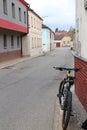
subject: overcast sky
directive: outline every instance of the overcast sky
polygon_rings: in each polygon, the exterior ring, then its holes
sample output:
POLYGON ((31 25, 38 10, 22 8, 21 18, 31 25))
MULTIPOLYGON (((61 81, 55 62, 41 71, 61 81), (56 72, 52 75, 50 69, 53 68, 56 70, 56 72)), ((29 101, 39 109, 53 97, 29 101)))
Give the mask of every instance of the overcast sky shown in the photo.
POLYGON ((51 0, 53 1, 49 0, 24 0, 29 3, 31 8, 32 9, 41 17, 42 17, 44 21, 43 22, 44 24, 48 26, 49 26, 54 32, 56 28, 63 30, 63 29, 67 30, 71 27, 69 26, 75 27, 75 0, 51 0))

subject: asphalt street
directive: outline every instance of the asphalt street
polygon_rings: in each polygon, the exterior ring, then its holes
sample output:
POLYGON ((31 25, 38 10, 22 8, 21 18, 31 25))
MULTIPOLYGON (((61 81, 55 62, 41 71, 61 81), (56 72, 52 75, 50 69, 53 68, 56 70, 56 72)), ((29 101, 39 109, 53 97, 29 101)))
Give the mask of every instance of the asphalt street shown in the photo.
POLYGON ((0 130, 57 130, 57 125, 58 127, 57 120, 57 116, 58 118, 57 112, 56 97, 57 92, 59 83, 65 75, 65 74, 60 72, 53 69, 53 65, 54 66, 73 67, 73 57, 69 48, 59 48, 61 49, 56 49, 56 50, 49 53, 44 56, 37 57, 15 65, 10 67, 5 68, 0 70, 0 130))

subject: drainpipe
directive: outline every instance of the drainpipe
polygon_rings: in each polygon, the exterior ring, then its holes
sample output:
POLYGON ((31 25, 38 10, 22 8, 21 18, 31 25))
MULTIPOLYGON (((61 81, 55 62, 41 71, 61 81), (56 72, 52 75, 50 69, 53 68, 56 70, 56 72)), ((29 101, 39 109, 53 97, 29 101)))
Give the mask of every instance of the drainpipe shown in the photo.
POLYGON ((21 37, 21 58, 23 56, 22 51, 22 34, 21 37))
POLYGON ((30 6, 27 2, 27 33, 29 33, 29 22, 28 13, 30 6))

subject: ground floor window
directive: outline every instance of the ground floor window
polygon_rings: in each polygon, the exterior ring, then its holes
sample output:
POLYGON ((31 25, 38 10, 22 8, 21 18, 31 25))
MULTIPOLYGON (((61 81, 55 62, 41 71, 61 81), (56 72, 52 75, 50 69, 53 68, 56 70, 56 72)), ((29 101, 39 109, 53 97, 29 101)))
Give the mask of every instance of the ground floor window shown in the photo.
POLYGON ((7 36, 5 35, 3 35, 3 46, 5 50, 7 47, 7 36))
POLYGON ((11 37, 11 48, 14 48, 14 38, 12 34, 11 37))
POLYGON ((3 31, 3 32, 2 34, 2 30, 0 30, 0 50, 1 54, 2 52, 11 51, 15 50, 13 51, 17 50, 21 50, 22 49, 21 45, 22 47, 22 35, 21 37, 20 33, 16 33, 16 32, 13 33, 9 31, 7 32, 3 31))
POLYGON ((19 48, 19 42, 20 44, 19 37, 19 36, 17 36, 17 48, 19 48))
POLYGON ((33 48, 37 48, 41 47, 42 43, 41 45, 41 38, 34 37, 33 36, 31 40, 32 46, 32 50, 33 48))

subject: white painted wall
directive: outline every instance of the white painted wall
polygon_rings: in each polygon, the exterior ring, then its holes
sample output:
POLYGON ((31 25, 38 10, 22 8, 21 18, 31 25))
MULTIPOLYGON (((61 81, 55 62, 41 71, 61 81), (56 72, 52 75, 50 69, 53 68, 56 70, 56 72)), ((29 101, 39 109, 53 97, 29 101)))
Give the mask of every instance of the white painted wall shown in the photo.
POLYGON ((84 7, 84 0, 76 0, 76 49, 78 54, 82 57, 86 59, 87 59, 87 11, 84 7))
POLYGON ((50 51, 50 45, 51 41, 50 36, 50 30, 47 28, 42 28, 42 46, 43 52, 46 52, 50 51))

